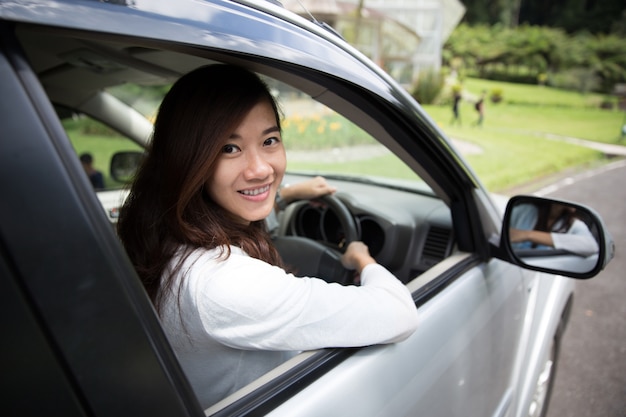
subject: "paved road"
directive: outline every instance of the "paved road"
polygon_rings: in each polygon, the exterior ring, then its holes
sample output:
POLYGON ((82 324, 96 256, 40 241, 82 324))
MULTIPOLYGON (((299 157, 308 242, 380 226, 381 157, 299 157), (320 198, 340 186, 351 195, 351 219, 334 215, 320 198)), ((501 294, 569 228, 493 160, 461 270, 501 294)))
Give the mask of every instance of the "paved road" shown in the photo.
POLYGON ((604 170, 585 173, 580 176, 562 180, 552 187, 536 192, 543 195, 577 201, 592 207, 602 216, 616 243, 616 256, 606 269, 590 281, 578 281, 571 319, 563 340, 559 365, 548 417, 626 417, 626 160, 608 165, 604 170))

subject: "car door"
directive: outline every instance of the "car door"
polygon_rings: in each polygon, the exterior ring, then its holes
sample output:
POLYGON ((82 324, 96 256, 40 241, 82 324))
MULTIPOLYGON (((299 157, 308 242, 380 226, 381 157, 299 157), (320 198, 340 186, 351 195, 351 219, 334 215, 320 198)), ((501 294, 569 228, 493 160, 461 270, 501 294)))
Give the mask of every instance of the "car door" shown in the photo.
MULTIPOLYGON (((418 301, 421 323, 417 331, 406 341, 390 346, 378 346, 362 349, 272 412, 272 416, 366 415, 371 416, 449 416, 453 415, 476 416, 503 416, 511 412, 514 390, 511 384, 519 332, 523 319, 521 313, 523 293, 519 274, 500 261, 483 265, 470 267, 451 282, 438 294, 422 304, 418 301)), ((428 273, 422 279, 443 279, 447 272, 436 277, 428 273)), ((440 266, 458 266, 451 258, 440 266)))

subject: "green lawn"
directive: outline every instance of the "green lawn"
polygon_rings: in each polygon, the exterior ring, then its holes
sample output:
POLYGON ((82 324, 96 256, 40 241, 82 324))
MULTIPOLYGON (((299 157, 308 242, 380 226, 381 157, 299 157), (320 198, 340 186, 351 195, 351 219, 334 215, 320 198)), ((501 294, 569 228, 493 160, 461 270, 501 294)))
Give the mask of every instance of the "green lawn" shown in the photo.
POLYGON ((535 106, 566 107, 568 108, 585 107, 598 107, 603 100, 608 99, 615 101, 615 98, 593 93, 586 94, 536 85, 517 84, 480 79, 468 78, 461 84, 466 91, 477 95, 484 90, 489 94, 495 89, 501 89, 504 102, 510 104, 517 104, 535 106))
POLYGON ((479 137, 478 133, 469 129, 477 117, 474 107, 475 98, 484 90, 489 92, 498 87, 502 91, 503 101, 496 104, 486 101, 484 130, 498 129, 503 132, 539 135, 547 133, 578 138, 607 143, 620 143, 622 126, 626 120, 624 112, 616 109, 605 110, 598 107, 604 97, 596 94, 583 94, 544 87, 469 79, 464 84, 464 99, 460 109, 463 129, 450 127, 451 115, 451 106, 426 105, 422 106, 449 135, 461 135, 467 138, 479 137))
POLYGON ((494 191, 499 191, 573 167, 584 168, 604 161, 604 154, 583 147, 548 139, 546 134, 577 138, 605 143, 626 145, 626 141, 621 138, 621 127, 625 121, 624 111, 599 109, 603 97, 599 95, 587 95, 537 86, 531 86, 469 79, 464 84, 464 99, 460 108, 462 126, 451 125, 452 114, 450 105, 428 105, 422 106, 448 136, 477 146, 483 150, 483 154, 471 154, 464 156, 487 187, 494 191), (496 105, 487 100, 485 107, 485 118, 482 127, 473 126, 477 118, 473 100, 485 89, 488 93, 495 88, 501 88, 504 100, 496 105))

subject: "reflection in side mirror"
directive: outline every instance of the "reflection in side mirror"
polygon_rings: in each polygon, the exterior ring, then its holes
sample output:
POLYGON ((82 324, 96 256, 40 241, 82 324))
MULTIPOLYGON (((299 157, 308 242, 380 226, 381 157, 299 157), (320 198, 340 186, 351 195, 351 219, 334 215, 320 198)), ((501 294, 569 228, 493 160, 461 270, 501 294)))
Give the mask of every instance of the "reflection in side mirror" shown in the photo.
POLYGON ((503 229, 503 238, 504 250, 512 255, 513 260, 520 265, 528 268, 580 278, 588 278, 597 274, 613 256, 614 249, 612 240, 605 230, 601 218, 587 207, 567 202, 528 196, 518 196, 511 199, 507 207, 503 229))
POLYGON ((137 170, 144 158, 144 153, 135 151, 126 151, 124 152, 119 152, 114 154, 111 161, 110 169, 111 177, 116 181, 127 184, 133 180, 137 170))

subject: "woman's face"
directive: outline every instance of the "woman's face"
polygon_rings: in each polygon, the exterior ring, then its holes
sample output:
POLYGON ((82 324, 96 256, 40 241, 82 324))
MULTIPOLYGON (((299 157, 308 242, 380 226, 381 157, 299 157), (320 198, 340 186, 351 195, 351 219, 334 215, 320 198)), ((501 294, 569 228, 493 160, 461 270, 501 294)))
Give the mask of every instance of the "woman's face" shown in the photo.
POLYGON ((252 108, 239 125, 224 142, 221 153, 218 157, 215 172, 206 182, 206 188, 211 198, 235 217, 245 223, 265 219, 274 207, 275 196, 283 178, 286 167, 286 156, 275 114, 270 102, 263 100, 252 108))

